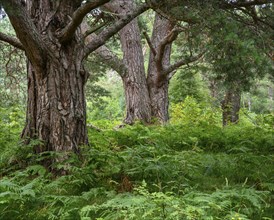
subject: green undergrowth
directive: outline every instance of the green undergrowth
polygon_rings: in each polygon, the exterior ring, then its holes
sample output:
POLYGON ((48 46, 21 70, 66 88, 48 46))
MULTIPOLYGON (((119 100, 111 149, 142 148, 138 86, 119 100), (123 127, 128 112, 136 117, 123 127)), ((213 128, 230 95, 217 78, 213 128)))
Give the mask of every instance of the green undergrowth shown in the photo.
MULTIPOLYGON (((21 219, 108 220, 140 219, 149 220, 165 219, 174 220, 237 220, 269 220, 274 218, 274 176, 273 161, 274 135, 272 127, 272 117, 268 115, 256 119, 256 124, 242 123, 223 128, 217 123, 208 123, 200 118, 201 114, 193 117, 194 121, 189 117, 185 120, 179 115, 177 121, 165 126, 145 126, 139 123, 135 125, 117 129, 109 129, 107 125, 100 131, 90 128, 89 132, 90 146, 81 146, 82 157, 78 158, 75 154, 67 154, 67 160, 51 165, 50 170, 66 170, 66 175, 60 176, 41 165, 42 160, 59 158, 62 154, 54 152, 45 152, 39 155, 33 154, 32 149, 38 142, 33 140, 28 146, 22 146, 15 137, 19 135, 20 127, 11 125, 12 120, 8 116, 3 123, 0 143, 1 148, 0 169, 0 219, 21 219), (8 128, 12 131, 12 136, 5 136, 8 128)), ((103 122, 97 122, 97 127, 103 122)))

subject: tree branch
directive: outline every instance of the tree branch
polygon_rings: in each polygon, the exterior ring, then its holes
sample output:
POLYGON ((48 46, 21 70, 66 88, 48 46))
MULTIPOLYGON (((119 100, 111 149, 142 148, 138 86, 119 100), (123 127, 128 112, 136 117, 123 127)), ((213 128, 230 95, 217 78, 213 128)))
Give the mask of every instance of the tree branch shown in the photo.
MULTIPOLYGON (((99 57, 100 59, 115 71, 122 77, 124 76, 127 71, 127 69, 122 60, 117 57, 111 50, 104 45, 102 45, 102 46, 95 50, 95 56, 99 57)), ((93 42, 94 39, 98 36, 94 33, 87 35, 85 41, 88 43, 93 42)), ((81 25, 81 30, 83 33, 87 33, 88 29, 88 24, 85 22, 84 21, 81 25)))
POLYGON ((127 72, 127 69, 122 60, 120 59, 111 51, 104 45, 103 45, 96 50, 95 51, 95 55, 99 56, 103 61, 103 62, 109 66, 115 71, 123 78, 127 72))
POLYGON ((97 36, 93 41, 88 44, 85 49, 84 58, 88 56, 90 53, 94 51, 101 46, 111 37, 119 31, 132 20, 136 17, 141 14, 145 11, 149 9, 150 8, 146 5, 148 4, 143 4, 138 7, 130 14, 129 14, 123 16, 112 25, 111 25, 107 28, 106 28, 100 33, 97 36))
POLYGON ((91 34, 97 31, 106 25, 107 24, 103 23, 91 29, 86 30, 84 34, 83 35, 83 39, 84 39, 90 35, 91 34))
POLYGON ((7 35, 1 32, 0 33, 0 40, 5 42, 19 49, 24 50, 25 50, 24 47, 20 41, 15 37, 7 35))
POLYGON ((205 51, 195 56, 186 58, 183 58, 179 60, 173 64, 172 64, 169 66, 165 68, 164 67, 163 74, 163 75, 167 75, 166 76, 180 67, 184 65, 186 65, 196 61, 202 57, 205 53, 205 51))
POLYGON ((63 29, 59 35, 59 38, 61 43, 65 43, 71 40, 76 30, 82 22, 87 13, 88 13, 92 10, 110 1, 111 0, 94 0, 92 1, 88 1, 82 6, 77 9, 74 13, 72 17, 72 19, 67 26, 63 29))
POLYGON ((29 17, 25 7, 22 4, 20 0, 1 0, 0 2, 3 6, 6 12, 15 31, 17 36, 24 48, 27 56, 35 67, 43 69, 45 62, 44 54, 46 50, 46 47, 42 39, 42 37, 39 33, 29 17))
POLYGON ((274 29, 274 26, 271 24, 265 21, 259 17, 254 7, 251 8, 251 10, 245 9, 247 8, 238 7, 236 8, 252 18, 255 24, 257 25, 258 23, 259 22, 271 28, 272 29, 274 29))
POLYGON ((178 28, 174 28, 160 43, 157 49, 158 49, 156 53, 155 60, 156 66, 159 72, 160 72, 164 69, 163 68, 162 62, 165 51, 165 49, 167 45, 172 43, 177 37, 179 33, 180 32, 178 28))
POLYGON ((154 56, 156 56, 156 51, 147 33, 147 32, 144 31, 143 33, 148 44, 150 48, 152 53, 153 53, 154 56))

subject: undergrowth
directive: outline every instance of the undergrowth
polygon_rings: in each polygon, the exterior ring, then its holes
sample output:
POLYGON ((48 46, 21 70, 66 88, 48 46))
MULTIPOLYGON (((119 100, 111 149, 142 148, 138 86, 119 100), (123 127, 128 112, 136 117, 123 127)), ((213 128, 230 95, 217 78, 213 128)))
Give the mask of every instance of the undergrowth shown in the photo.
POLYGON ((20 126, 12 124, 12 119, 7 115, 3 117, 0 136, 1 155, 0 162, 0 219, 27 219, 102 220, 142 219, 149 220, 165 219, 176 220, 224 220, 240 219, 261 220, 269 220, 274 218, 274 198, 273 147, 274 139, 271 116, 261 116, 256 120, 256 124, 248 122, 223 128, 218 124, 214 115, 207 115, 205 120, 201 116, 208 113, 199 112, 193 118, 189 117, 186 121, 178 112, 177 121, 165 126, 145 126, 138 124, 119 129, 107 129, 100 131, 91 128, 89 132, 91 142, 89 146, 81 146, 82 157, 79 159, 75 154, 69 154, 68 159, 58 164, 53 164, 51 168, 65 169, 68 175, 56 176, 39 163, 45 159, 57 157, 59 153, 45 152, 39 155, 33 153, 34 140, 29 146, 22 146, 18 141, 20 126), (208 118, 212 119, 211 123, 207 123, 208 118))

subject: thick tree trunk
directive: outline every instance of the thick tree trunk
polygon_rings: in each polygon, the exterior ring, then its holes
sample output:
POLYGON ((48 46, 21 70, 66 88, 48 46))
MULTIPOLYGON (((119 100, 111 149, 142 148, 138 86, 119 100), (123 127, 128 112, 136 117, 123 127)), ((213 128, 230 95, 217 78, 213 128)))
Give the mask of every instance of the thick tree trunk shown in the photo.
POLYGON ((156 52, 156 55, 151 50, 150 54, 147 80, 151 105, 152 113, 152 117, 156 118, 159 121, 163 123, 167 122, 169 118, 168 111, 168 91, 169 79, 168 75, 163 75, 163 67, 169 66, 170 62, 171 44, 165 45, 163 51, 159 48, 163 40, 171 31, 174 26, 170 21, 164 18, 160 15, 156 13, 153 29, 152 37, 151 39, 152 45, 156 52), (159 61, 156 60, 157 53, 163 53, 162 59, 159 61))
MULTIPOLYGON (((123 55, 123 62, 126 67, 127 71, 122 77, 124 87, 126 103, 126 116, 124 120, 125 123, 130 124, 134 123, 135 120, 140 120, 146 123, 149 123, 151 119, 151 110, 149 97, 148 93, 148 89, 146 83, 146 77, 144 65, 144 59, 142 49, 140 31, 138 24, 137 19, 135 19, 124 27, 119 33, 122 47, 123 55)), ((121 14, 127 13, 135 7, 133 1, 119 0, 120 1, 115 1, 113 7, 116 13, 121 14)))
POLYGON ((162 83, 153 82, 148 84, 149 86, 149 90, 151 105, 152 112, 152 116, 157 121, 162 123, 166 123, 169 119, 168 108, 169 107, 168 92, 169 80, 166 79, 161 82, 162 83))
POLYGON ((222 102, 223 118, 223 126, 225 126, 231 123, 237 123, 239 120, 239 113, 240 107, 241 95, 240 90, 231 88, 229 89, 228 89, 222 102))
POLYGON ((70 151, 79 152, 79 145, 88 143, 86 124, 86 108, 84 92, 84 87, 86 80, 86 73, 82 74, 74 60, 75 56, 71 58, 71 60, 57 59, 51 59, 48 63, 44 73, 38 73, 33 69, 31 64, 28 65, 28 100, 26 125, 22 133, 22 138, 36 138, 43 141, 43 144, 36 149, 37 152, 53 150, 56 151, 70 151), (38 78, 43 75, 42 79, 38 78), (64 64, 68 64, 68 66, 64 66, 64 64))
MULTIPOLYGON (((98 0, 94 1, 72 0, 61 1, 47 0, 30 0, 26 1, 12 0, 2 0, 1 4, 5 9, 18 38, 4 35, 0 33, 1 39, 20 49, 24 50, 29 61, 28 66, 28 103, 27 110, 26 125, 22 133, 22 137, 28 140, 32 138, 40 139, 43 143, 35 149, 38 152, 50 150, 59 151, 70 151, 79 152, 79 145, 88 143, 86 124, 86 107, 84 93, 84 86, 88 77, 88 73, 84 70, 83 62, 89 54, 100 47, 112 36, 120 30, 133 19, 145 11, 149 8, 147 4, 141 4, 133 10, 126 11, 120 18, 109 26, 101 30, 91 42, 86 42, 86 38, 90 32, 81 33, 80 27, 86 15, 91 11, 111 1, 109 0, 98 0)), ((129 76, 125 83, 131 84, 134 80, 129 76)), ((145 109, 139 109, 150 116, 150 112, 145 109)), ((142 81, 136 88, 142 91, 142 81)), ((136 42, 133 39, 130 46, 136 42)), ((121 3, 128 3, 125 0, 121 3)))
POLYGON ((133 81, 132 75, 128 75, 124 77, 123 78, 123 83, 125 92, 126 106, 126 116, 124 120, 125 124, 133 124, 135 120, 139 120, 146 123, 150 123, 151 119, 151 110, 146 83, 140 83, 136 82, 136 77, 133 81))
POLYGON ((75 3, 61 3, 56 6, 52 1, 29 1, 27 6, 30 16, 34 19, 34 23, 37 29, 51 40, 47 42, 47 52, 43 55, 44 65, 42 69, 37 63, 32 62, 28 62, 28 98, 26 124, 22 134, 22 138, 29 139, 35 138, 41 140, 42 144, 36 147, 36 152, 49 151, 71 151, 79 153, 79 145, 88 143, 86 123, 86 108, 84 92, 84 88, 88 75, 84 68, 82 61, 84 49, 84 45, 77 36, 65 45, 60 44, 58 37, 56 36, 57 30, 65 25, 68 21, 67 16, 73 13, 76 7, 75 3), (47 16, 58 6, 58 8, 53 17, 47 16))

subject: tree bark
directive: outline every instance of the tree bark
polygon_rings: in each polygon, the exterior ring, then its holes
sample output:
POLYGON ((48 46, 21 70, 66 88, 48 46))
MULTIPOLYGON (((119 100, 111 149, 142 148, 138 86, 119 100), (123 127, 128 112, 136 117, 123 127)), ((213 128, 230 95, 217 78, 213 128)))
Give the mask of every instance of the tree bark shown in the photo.
POLYGON ((59 3, 45 0, 47 1, 27 1, 27 7, 30 17, 34 20, 34 24, 39 33, 47 36, 48 41, 45 42, 47 50, 43 52, 43 67, 32 58, 28 63, 28 96, 26 124, 21 136, 25 139, 38 139, 42 141, 42 144, 36 147, 35 152, 50 151, 72 151, 79 154, 79 145, 88 144, 86 121, 86 108, 84 90, 84 86, 89 75, 85 70, 82 61, 84 46, 79 37, 76 33, 71 42, 65 45, 60 44, 57 34, 59 29, 65 26, 68 21, 67 16, 72 14, 78 6, 72 2, 64 4, 54 5, 59 3), (58 12, 53 11, 58 7, 58 12))
MULTIPOLYGON (((96 50, 97 54, 121 76, 123 81, 126 101, 126 117, 124 121, 129 124, 133 124, 136 119, 146 122, 150 122, 152 115, 158 122, 165 123, 168 121, 168 91, 169 81, 176 69, 181 66, 197 60, 202 55, 188 59, 182 59, 171 65, 170 63, 171 43, 176 39, 178 32, 173 29, 175 24, 158 14, 156 14, 153 29, 153 33, 151 39, 145 34, 150 50, 150 56, 147 77, 145 72, 140 33, 137 21, 136 19, 119 31, 123 54, 123 65, 120 64, 121 62, 108 48, 103 48, 96 50)), ((132 9, 133 5, 132 1, 117 0, 109 4, 107 8, 112 12, 118 14, 122 14, 132 9)))
POLYGON ((86 121, 86 108, 84 92, 84 87, 87 77, 86 73, 82 74, 73 58, 76 60, 75 56, 72 56, 70 61, 64 61, 65 58, 51 59, 45 70, 43 79, 36 81, 40 74, 33 68, 31 64, 28 65, 28 92, 27 115, 26 124, 22 134, 22 138, 36 138, 43 141, 42 145, 36 148, 36 152, 48 151, 52 150, 57 151, 71 151, 79 153, 79 145, 88 144, 86 121), (68 66, 64 68, 64 63, 68 62, 68 66))
POLYGON ((239 89, 231 88, 229 88, 226 92, 224 99, 222 102, 223 118, 223 126, 225 126, 232 123, 238 123, 239 119, 240 104, 241 98, 241 93, 239 89))
POLYGON ((160 45, 163 43, 163 39, 166 38, 171 31, 174 26, 170 21, 158 14, 156 14, 153 29, 151 40, 152 46, 156 53, 155 55, 151 49, 150 54, 148 72, 147 81, 150 99, 152 112, 152 117, 156 118, 159 122, 165 123, 169 120, 168 111, 168 104, 169 106, 168 97, 168 93, 169 79, 168 75, 163 73, 165 67, 169 66, 170 64, 171 43, 167 43, 166 45, 160 45), (160 59, 156 60, 160 53, 163 53, 160 59), (165 48, 159 48, 163 46, 165 48))
MULTIPOLYGON (((146 77, 144 65, 144 60, 141 41, 140 30, 138 24, 137 19, 134 19, 119 32, 120 38, 123 54, 123 62, 126 69, 125 74, 121 75, 123 82, 126 104, 126 116, 124 122, 128 124, 133 124, 135 120, 139 120, 149 124, 151 120, 151 110, 150 103, 146 81, 146 77)), ((135 6, 133 1, 123 0, 117 0, 110 6, 112 10, 116 13, 120 14, 124 14, 134 9, 135 6)))
MULTIPOLYGON (((123 81, 126 101, 126 112, 125 123, 132 124, 136 120, 140 120, 147 123, 151 121, 151 115, 162 123, 168 122, 168 87, 170 78, 173 76, 177 68, 195 61, 199 59, 204 53, 188 58, 183 58, 171 65, 170 62, 171 44, 176 38, 179 32, 178 28, 175 29, 172 22, 156 13, 153 28, 153 32, 151 40, 145 32, 144 34, 150 49, 150 56, 147 77, 144 66, 144 57, 142 52, 141 35, 136 18, 119 32, 123 55, 123 60, 121 60, 107 48, 104 46, 96 50, 96 54, 108 65, 120 75, 123 81)), ((105 6, 106 9, 119 16, 120 16, 134 9, 134 1, 130 0, 115 0, 105 6)))
POLYGON ((37 152, 47 151, 51 150, 56 151, 70 151, 79 152, 79 146, 88 143, 86 120, 86 107, 84 91, 84 87, 88 77, 88 73, 84 67, 83 60, 92 52, 101 46, 111 37, 137 16, 149 8, 146 3, 141 4, 132 11, 128 11, 119 19, 104 29, 90 42, 86 43, 85 38, 85 34, 81 33, 80 26, 85 16, 89 11, 110 1, 108 0, 98 0, 92 1, 72 0, 61 1, 45 0, 30 0, 26 1, 14 0, 1 0, 1 3, 4 7, 18 38, 10 37, 0 33, 0 40, 5 41, 16 47, 24 50, 28 59, 28 97, 26 123, 21 136, 25 139, 29 140, 34 138, 41 140, 43 144, 35 148, 37 152))

